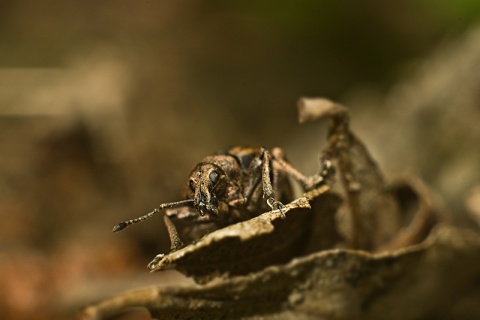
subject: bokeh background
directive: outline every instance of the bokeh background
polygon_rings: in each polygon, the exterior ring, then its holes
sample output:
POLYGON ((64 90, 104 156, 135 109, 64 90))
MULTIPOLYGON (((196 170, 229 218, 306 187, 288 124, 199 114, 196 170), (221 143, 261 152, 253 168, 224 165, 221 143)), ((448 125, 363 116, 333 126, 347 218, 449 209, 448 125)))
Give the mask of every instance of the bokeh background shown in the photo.
POLYGON ((448 219, 466 226, 480 212, 480 24, 480 2, 475 0, 339 1, 132 1, 61 1, 7 0, 0 3, 0 318, 5 319, 70 319, 81 306, 123 290, 149 284, 173 284, 189 282, 174 272, 149 275, 145 266, 155 254, 168 251, 169 243, 160 217, 115 235, 110 230, 117 222, 148 212, 160 203, 177 200, 190 170, 203 157, 225 147, 240 144, 284 147, 290 160, 305 173, 314 173, 323 140, 323 123, 298 126, 296 118, 296 102, 300 96, 323 96, 348 105, 352 111, 352 124, 390 179, 407 172, 422 177, 444 200, 448 219))

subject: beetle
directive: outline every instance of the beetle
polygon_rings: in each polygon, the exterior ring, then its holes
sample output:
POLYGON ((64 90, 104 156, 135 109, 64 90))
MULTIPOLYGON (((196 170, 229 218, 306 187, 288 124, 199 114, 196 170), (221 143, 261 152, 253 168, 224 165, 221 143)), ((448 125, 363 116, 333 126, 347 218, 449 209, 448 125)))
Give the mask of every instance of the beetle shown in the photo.
POLYGON ((174 251, 183 246, 172 220, 193 221, 193 226, 185 228, 185 233, 190 240, 197 240, 203 233, 222 228, 234 223, 247 220, 269 210, 279 210, 283 219, 285 218, 283 202, 291 202, 293 196, 292 187, 288 176, 292 177, 302 185, 303 190, 307 191, 327 182, 334 171, 331 160, 321 158, 320 172, 308 178, 291 165, 286 159, 284 151, 280 148, 274 148, 270 151, 263 147, 236 146, 206 157, 192 169, 182 195, 183 200, 162 204, 146 215, 134 219, 121 222, 113 228, 113 232, 118 232, 133 224, 146 220, 165 209, 164 219, 171 241, 171 250, 174 251))

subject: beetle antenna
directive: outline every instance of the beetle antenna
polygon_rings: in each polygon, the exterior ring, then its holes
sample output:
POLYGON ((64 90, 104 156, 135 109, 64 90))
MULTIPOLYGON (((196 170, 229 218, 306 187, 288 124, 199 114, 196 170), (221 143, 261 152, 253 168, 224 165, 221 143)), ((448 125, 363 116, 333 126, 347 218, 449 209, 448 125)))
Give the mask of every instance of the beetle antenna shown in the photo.
POLYGON ((150 218, 154 215, 158 213, 163 209, 175 207, 183 205, 194 202, 193 198, 188 200, 184 200, 175 202, 161 204, 158 208, 156 208, 151 212, 147 214, 137 218, 125 221, 123 221, 114 226, 112 232, 117 232, 122 230, 133 224, 135 224, 146 220, 150 218))

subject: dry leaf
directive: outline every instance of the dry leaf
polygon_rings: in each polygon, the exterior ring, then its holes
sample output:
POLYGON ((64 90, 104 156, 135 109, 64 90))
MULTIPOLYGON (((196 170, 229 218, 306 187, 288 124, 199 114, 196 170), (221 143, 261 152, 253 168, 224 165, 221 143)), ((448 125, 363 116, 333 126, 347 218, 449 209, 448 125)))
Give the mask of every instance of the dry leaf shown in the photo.
POLYGON ((204 284, 185 287, 152 287, 125 293, 86 308, 82 312, 83 319, 104 319, 116 316, 133 308, 145 308, 157 319, 225 318, 242 319, 384 319, 471 318, 480 317, 480 312, 473 301, 480 296, 478 277, 480 273, 480 235, 473 231, 439 223, 439 210, 428 188, 419 179, 407 179, 388 185, 363 144, 349 129, 347 108, 324 99, 301 99, 299 105, 300 119, 304 121, 327 117, 331 120, 327 144, 323 152, 336 164, 336 186, 324 185, 287 205, 286 219, 281 219, 278 211, 268 212, 246 221, 229 226, 211 233, 194 243, 167 255, 159 255, 148 266, 153 271, 174 268, 204 284), (216 276, 221 278, 206 284, 216 276))
MULTIPOLYGON (((286 265, 269 267, 257 273, 194 287, 152 287, 128 292, 85 309, 83 313, 84 319, 106 319, 130 308, 141 307, 147 308, 157 319, 190 319, 194 318, 209 319, 227 318, 232 319, 374 319, 421 319, 445 316, 455 304, 462 300, 462 293, 478 288, 478 283, 472 282, 480 273, 480 236, 473 232, 439 224, 425 242, 385 254, 374 254, 362 251, 344 250, 328 250, 297 259, 286 265)), ((480 316, 479 308, 469 311, 472 316, 480 316)))

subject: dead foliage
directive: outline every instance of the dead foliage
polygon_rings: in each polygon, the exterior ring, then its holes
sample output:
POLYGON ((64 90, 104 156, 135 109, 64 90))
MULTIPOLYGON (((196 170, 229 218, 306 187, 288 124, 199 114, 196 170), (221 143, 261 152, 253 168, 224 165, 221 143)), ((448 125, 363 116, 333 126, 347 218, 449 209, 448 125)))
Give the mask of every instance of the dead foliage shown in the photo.
POLYGON ((286 219, 282 219, 279 211, 267 212, 249 220, 229 226, 206 235, 194 243, 166 255, 159 255, 148 265, 151 271, 174 269, 194 278, 199 284, 187 287, 152 287, 124 293, 83 309, 83 319, 107 319, 137 308, 146 308, 152 316, 161 319, 221 318, 268 319, 405 319, 451 318, 480 315, 471 300, 479 296, 480 252, 480 235, 475 231, 458 228, 441 221, 439 209, 427 187, 420 180, 411 178, 388 184, 365 146, 350 129, 348 111, 345 107, 324 99, 301 99, 299 103, 299 117, 301 122, 328 118, 329 126, 324 154, 335 163, 336 173, 333 183, 314 190, 286 205, 286 219))

